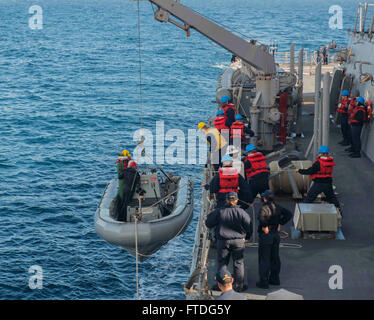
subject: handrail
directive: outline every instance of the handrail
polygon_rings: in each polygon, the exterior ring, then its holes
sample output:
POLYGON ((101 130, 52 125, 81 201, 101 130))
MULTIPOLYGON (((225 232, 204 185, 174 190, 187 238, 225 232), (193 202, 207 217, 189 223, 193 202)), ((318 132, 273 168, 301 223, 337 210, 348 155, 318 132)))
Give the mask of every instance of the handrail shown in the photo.
MULTIPOLYGON (((366 2, 362 3, 358 3, 358 4, 354 25, 354 33, 360 33, 362 36, 365 32, 365 27, 368 10, 369 7, 374 7, 374 3, 370 3, 366 2), (357 27, 358 24, 358 29, 357 27)), ((370 37, 374 29, 373 28, 374 16, 373 14, 372 20, 370 26, 367 30, 367 31, 370 37)))

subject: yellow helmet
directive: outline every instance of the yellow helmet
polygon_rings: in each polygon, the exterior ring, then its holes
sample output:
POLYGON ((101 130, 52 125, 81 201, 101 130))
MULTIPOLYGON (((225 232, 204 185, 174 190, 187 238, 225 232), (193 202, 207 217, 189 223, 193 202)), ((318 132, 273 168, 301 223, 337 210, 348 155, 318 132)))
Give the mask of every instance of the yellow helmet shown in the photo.
POLYGON ((203 122, 200 122, 198 125, 198 130, 200 130, 206 126, 207 125, 203 122))
POLYGON ((129 157, 130 156, 130 152, 128 150, 124 150, 121 152, 121 156, 127 157, 125 156, 129 157))

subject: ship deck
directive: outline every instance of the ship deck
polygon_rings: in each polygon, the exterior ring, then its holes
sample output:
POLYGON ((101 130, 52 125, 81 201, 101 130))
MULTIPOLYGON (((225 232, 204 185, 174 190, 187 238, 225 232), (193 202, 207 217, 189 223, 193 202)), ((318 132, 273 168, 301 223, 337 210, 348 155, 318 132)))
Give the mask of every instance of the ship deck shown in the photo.
MULTIPOLYGON (((264 299, 267 294, 282 288, 301 295, 306 299, 374 299, 374 198, 371 194, 373 186, 374 164, 367 158, 351 159, 344 151, 345 147, 340 146, 337 142, 341 140, 340 130, 331 124, 329 145, 337 164, 334 171, 334 182, 343 210, 342 230, 346 240, 299 240, 283 239, 281 243, 293 243, 300 244, 302 248, 280 248, 282 267, 280 276, 281 286, 270 286, 270 289, 262 289, 256 288, 255 284, 258 279, 258 259, 257 248, 249 247, 245 248, 245 274, 248 287, 247 291, 243 293, 250 299, 264 299), (343 289, 337 289, 333 290, 329 288, 329 279, 333 275, 329 273, 329 268, 334 265, 342 266, 343 273, 343 289)), ((302 127, 305 138, 297 138, 296 143, 299 150, 305 152, 313 132, 313 104, 304 104, 303 109, 302 127)), ((214 275, 216 271, 216 250, 212 247, 209 252, 209 263, 208 280, 211 288, 214 284, 214 275)), ((289 199, 279 199, 278 203, 294 212, 295 202, 289 199)), ((281 228, 290 234, 291 222, 281 228)), ((220 294, 214 290, 213 295, 220 294)), ((231 262, 229 267, 232 271, 231 262)))

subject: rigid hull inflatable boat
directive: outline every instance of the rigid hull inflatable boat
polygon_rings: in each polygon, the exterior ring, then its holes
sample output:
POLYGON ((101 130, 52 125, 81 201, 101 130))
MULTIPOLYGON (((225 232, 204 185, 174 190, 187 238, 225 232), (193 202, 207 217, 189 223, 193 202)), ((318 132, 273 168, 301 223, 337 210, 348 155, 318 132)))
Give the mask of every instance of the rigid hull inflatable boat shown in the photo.
POLYGON ((173 177, 169 175, 162 181, 161 177, 154 170, 150 173, 141 173, 139 184, 131 200, 127 206, 126 221, 119 221, 115 219, 117 207, 118 179, 111 180, 107 186, 95 215, 95 225, 96 233, 108 242, 119 245, 135 256, 137 250, 139 260, 145 260, 159 249, 163 245, 173 238, 179 235, 185 231, 193 216, 193 189, 191 180, 186 177, 173 177))

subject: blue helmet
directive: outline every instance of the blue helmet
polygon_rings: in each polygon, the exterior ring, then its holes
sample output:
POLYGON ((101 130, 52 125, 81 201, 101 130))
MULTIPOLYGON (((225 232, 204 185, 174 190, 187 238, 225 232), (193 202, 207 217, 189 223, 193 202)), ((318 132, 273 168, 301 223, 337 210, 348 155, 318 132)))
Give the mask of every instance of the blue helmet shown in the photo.
POLYGON ((226 155, 222 157, 222 164, 224 162, 233 161, 232 157, 230 155, 226 155))
POLYGON ((235 120, 239 120, 243 119, 243 118, 239 113, 237 116, 236 114, 235 120))
POLYGON ((217 112, 217 116, 222 115, 224 114, 223 110, 218 110, 217 112))
POLYGON ((349 96, 349 94, 350 94, 348 90, 343 90, 341 94, 341 96, 349 96))
POLYGON ((224 96, 220 98, 220 102, 223 103, 227 102, 231 99, 227 96, 224 96))
POLYGON ((321 153, 329 153, 330 152, 328 147, 324 145, 323 145, 319 148, 318 152, 321 153))
POLYGON ((356 100, 358 103, 364 104, 365 103, 365 99, 362 97, 357 97, 356 100))
POLYGON ((257 148, 252 144, 248 144, 250 145, 247 145, 245 150, 247 151, 245 152, 249 152, 257 148))

